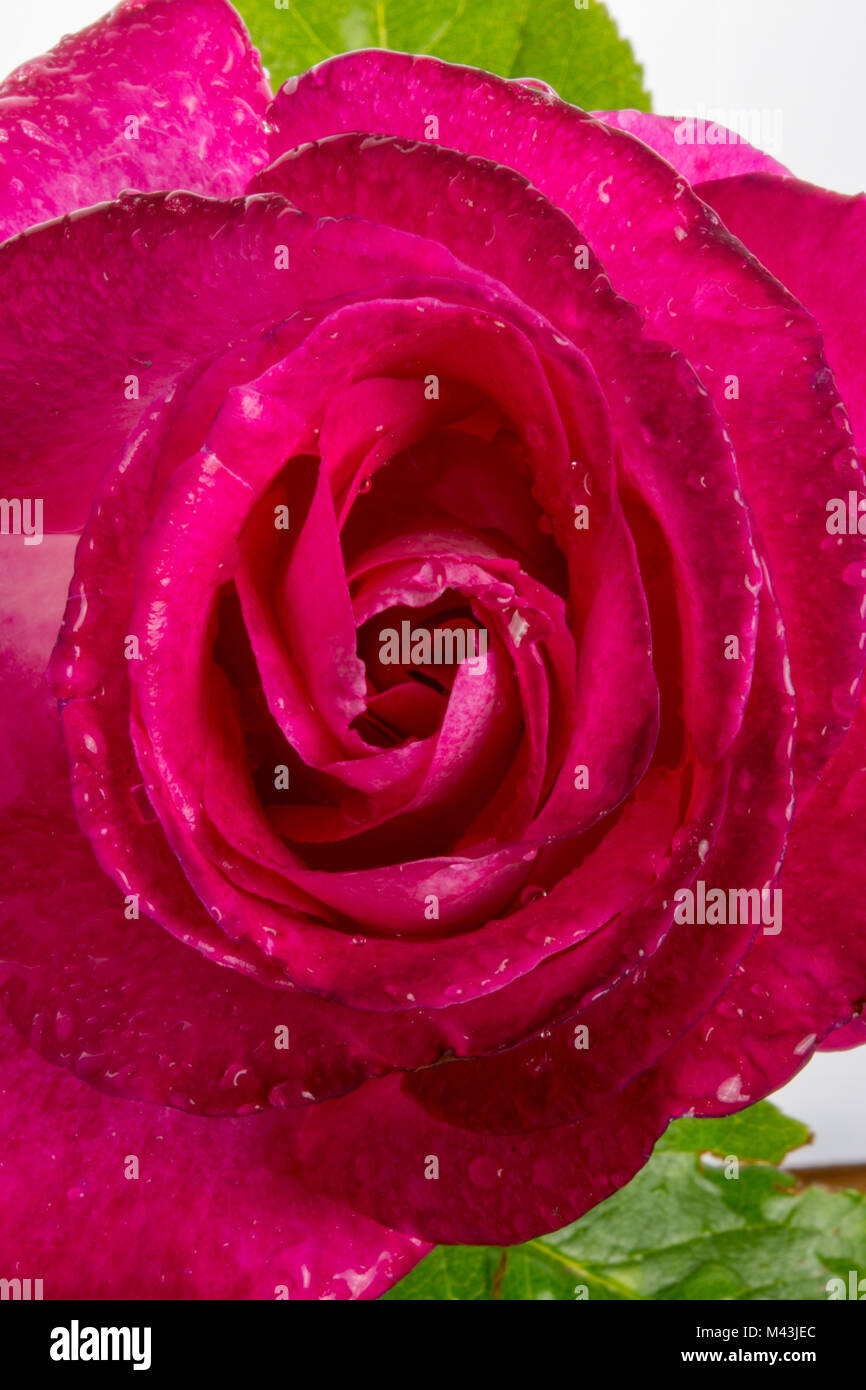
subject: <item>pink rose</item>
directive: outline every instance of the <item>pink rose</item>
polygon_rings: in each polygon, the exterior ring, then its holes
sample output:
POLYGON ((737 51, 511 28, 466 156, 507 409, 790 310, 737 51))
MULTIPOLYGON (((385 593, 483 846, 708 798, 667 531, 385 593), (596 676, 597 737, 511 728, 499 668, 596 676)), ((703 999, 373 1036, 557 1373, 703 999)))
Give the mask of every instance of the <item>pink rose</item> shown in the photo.
POLYGON ((43 1278, 46 1297, 376 1297, 435 1242, 511 1243, 564 1225, 631 1178, 672 1116, 733 1112, 784 1084, 819 1046, 858 1042, 866 979, 860 815, 864 801, 862 443, 864 439, 864 202, 803 185, 749 146, 681 141, 676 122, 626 111, 590 117, 545 88, 423 58, 369 50, 332 59, 271 95, 245 29, 224 0, 126 0, 107 18, 11 76, 0 90, 2 488, 3 996, 9 1020, 0 1275, 43 1278))

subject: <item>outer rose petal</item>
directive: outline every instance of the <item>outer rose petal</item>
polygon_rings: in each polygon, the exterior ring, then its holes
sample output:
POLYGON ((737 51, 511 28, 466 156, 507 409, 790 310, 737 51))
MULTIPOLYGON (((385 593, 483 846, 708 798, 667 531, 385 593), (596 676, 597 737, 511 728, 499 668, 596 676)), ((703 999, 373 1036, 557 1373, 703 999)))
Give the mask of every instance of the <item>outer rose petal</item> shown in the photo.
POLYGON ((693 184, 704 179, 759 172, 783 176, 789 173, 786 167, 767 154, 746 142, 738 133, 710 121, 704 121, 702 140, 696 138, 702 129, 693 122, 690 127, 685 119, 645 113, 630 109, 614 111, 597 111, 592 114, 606 124, 633 134, 660 154, 693 184))
MULTIPOLYGON (((49 698, 44 670, 60 626, 73 567, 75 539, 67 536, 46 536, 39 547, 25 546, 21 538, 4 537, 0 551, 0 684, 3 694, 0 704, 0 813, 25 792, 43 804, 57 788, 58 763, 46 755, 46 745, 57 744, 59 731, 56 703, 49 698)), ((65 759, 58 766, 65 783, 66 775, 65 759)))
POLYGON ((765 174, 752 174, 746 177, 722 178, 700 185, 695 191, 718 212, 727 226, 747 245, 756 257, 799 298, 821 326, 827 357, 847 407, 861 455, 866 453, 866 195, 844 196, 792 178, 781 180, 765 174), (844 267, 844 289, 840 279, 840 267, 844 267))
POLYGON ((828 1051, 849 1049, 866 1044, 866 1019, 860 1017, 835 1030, 826 1037, 820 1046, 820 1050, 828 1051))
POLYGON ((607 1107, 578 1124, 566 1124, 528 1134, 479 1135, 429 1115, 405 1092, 397 1075, 373 1082, 347 1099, 312 1108, 302 1121, 302 1159, 312 1182, 340 1192, 360 1210, 389 1212, 403 1229, 426 1231, 428 1239, 446 1243, 508 1244, 523 1241, 563 1226, 625 1184, 644 1163, 669 1117, 663 1100, 641 1077, 615 1096, 607 1107), (431 1157, 438 1158, 438 1181, 426 1180, 425 1167, 431 1157))
POLYGON ((50 53, 21 66, 0 85, 0 134, 4 166, 0 200, 0 240, 39 222, 116 197, 123 189, 153 190, 176 187, 227 197, 240 192, 251 173, 265 161, 264 111, 271 94, 259 58, 236 11, 224 0, 126 0, 87 29, 63 39, 50 53))
POLYGON ((698 1114, 728 1113, 773 1092, 805 1064, 817 1044, 827 1036, 833 1044, 839 1023, 840 1046, 863 1040, 863 1023, 850 1021, 866 1009, 866 934, 863 929, 862 903, 866 894, 866 861, 862 852, 864 806, 866 802, 866 701, 862 700, 850 734, 825 769, 809 799, 795 817, 780 883, 784 912, 780 935, 757 935, 739 971, 713 1010, 670 1053, 662 1069, 672 1114, 693 1106, 698 1114))
POLYGON ((375 1299, 413 1267, 429 1248, 308 1190, 290 1157, 292 1126, 288 1116, 274 1113, 238 1119, 200 1119, 133 1102, 107 1098, 79 1080, 51 1067, 21 1045, 4 1023, 0 1032, 0 1125, 10 1141, 0 1162, 0 1263, 5 1277, 42 1278, 45 1299, 274 1299, 283 1285, 290 1299, 375 1299), (133 1156, 138 1161, 138 1180, 127 1177, 133 1156))
POLYGON ((151 402, 175 385, 189 368, 232 350, 237 354, 305 305, 314 307, 342 295, 357 295, 419 270, 426 276, 449 273, 458 263, 436 245, 357 224, 312 223, 277 197, 219 200, 184 193, 132 195, 32 229, 0 246, 0 273, 4 311, 0 319, 0 425, 4 496, 44 496, 46 531, 80 528, 90 509, 96 482, 151 402), (282 245, 291 251, 291 272, 278 268, 275 252, 282 245))

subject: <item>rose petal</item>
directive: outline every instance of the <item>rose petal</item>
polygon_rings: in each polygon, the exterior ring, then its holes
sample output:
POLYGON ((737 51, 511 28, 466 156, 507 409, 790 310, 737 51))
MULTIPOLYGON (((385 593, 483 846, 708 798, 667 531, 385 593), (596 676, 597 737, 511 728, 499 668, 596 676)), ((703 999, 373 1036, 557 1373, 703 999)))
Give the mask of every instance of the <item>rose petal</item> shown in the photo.
MULTIPOLYGON (((780 883, 783 913, 780 934, 757 935, 739 971, 707 1018, 666 1058, 664 1082, 673 1105, 694 1106, 696 1114, 722 1114, 773 1092, 800 1069, 823 1038, 862 1013, 866 999, 866 945, 859 906, 866 888, 860 844, 866 792, 866 703, 861 702, 852 730, 823 773, 810 798, 795 817, 780 883)), ((853 1024, 854 1038, 861 1025, 853 1024)))
POLYGON ((702 180, 759 172, 782 176, 790 172, 771 156, 749 144, 739 133, 706 118, 670 117, 626 109, 611 111, 596 111, 591 114, 607 125, 632 134, 656 151, 693 185, 702 180))
POLYGON ((209 1120, 106 1097, 77 1079, 49 1067, 18 1042, 3 1025, 0 1079, 3 1132, 14 1138, 0 1163, 0 1258, 7 1278, 40 1279, 45 1299, 374 1299, 410 1270, 429 1248, 310 1191, 293 1160, 293 1126, 286 1115, 209 1120))
MULTIPOLYGON (((434 244, 356 223, 317 223, 288 208, 280 198, 219 201, 183 194, 136 195, 27 231, 0 246, 0 263, 5 311, 0 324, 0 425, 4 441, 4 487, 6 494, 46 498, 45 530, 79 529, 87 516, 98 479, 148 405, 170 390, 195 363, 202 370, 216 354, 232 353, 234 380, 250 379, 243 372, 244 349, 307 304, 316 308, 384 286, 421 270, 427 278, 455 270, 455 259, 434 244), (94 277, 93 265, 109 268, 94 277)), ((291 327, 295 342, 306 331, 304 323, 291 327)))
POLYGON ((762 174, 743 178, 716 179, 695 189, 770 272, 785 284, 815 317, 820 326, 829 363, 846 404, 861 455, 866 452, 866 321, 861 300, 866 268, 866 196, 847 197, 789 178, 782 181, 762 174), (840 294, 839 267, 846 268, 845 292, 840 294), (779 227, 785 227, 785 236, 779 236, 779 227))
POLYGON ((240 192, 253 171, 265 161, 264 113, 271 94, 258 56, 236 11, 224 0, 123 0, 112 12, 89 27, 65 38, 49 53, 18 68, 0 86, 0 139, 3 143, 4 177, 0 201, 0 239, 77 209, 112 199, 125 189, 154 190, 176 187, 227 198, 240 192))
POLYGON ((425 1232, 427 1239, 442 1243, 513 1244, 562 1227, 626 1183, 642 1165, 667 1120, 664 1102, 638 1080, 581 1125, 566 1125, 525 1135, 477 1135, 429 1115, 403 1090, 399 1077, 389 1077, 334 1105, 320 1105, 306 1115, 301 1133, 303 1168, 319 1191, 339 1190, 358 1211, 389 1211, 404 1231, 425 1232), (333 1143, 337 1131, 344 1137, 340 1144, 333 1143))

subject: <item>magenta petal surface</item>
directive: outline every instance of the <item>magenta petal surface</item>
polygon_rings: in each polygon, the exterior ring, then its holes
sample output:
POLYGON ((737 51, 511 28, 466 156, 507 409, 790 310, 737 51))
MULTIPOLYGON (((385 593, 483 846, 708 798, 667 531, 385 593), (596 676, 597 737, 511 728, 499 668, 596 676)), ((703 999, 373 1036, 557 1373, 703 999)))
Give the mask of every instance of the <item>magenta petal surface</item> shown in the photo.
POLYGON ((8 492, 45 497, 45 531, 80 529, 89 511, 97 481, 149 404, 173 389, 188 370, 196 373, 231 348, 238 359, 222 389, 244 376, 244 353, 266 332, 305 306, 359 293, 411 272, 446 273, 455 263, 441 248, 386 232, 374 237, 361 225, 314 223, 275 197, 223 200, 180 194, 133 195, 30 230, 0 246, 0 265, 6 308, 0 328, 0 424, 4 433, 4 486, 8 492), (279 267, 279 247, 292 259, 292 274, 279 267), (245 263, 252 273, 239 281, 230 268, 245 263), (109 276, 90 274, 94 264, 112 266, 109 276))
POLYGON ((263 115, 271 93, 257 54, 235 9, 225 0, 123 0, 109 15, 77 34, 66 37, 49 53, 20 66, 0 86, 0 120, 4 173, 0 204, 0 240, 46 220, 110 199, 127 189, 145 191, 176 188, 224 197, 238 193, 265 157, 263 115))
POLYGON ((772 156, 754 147, 737 132, 706 117, 677 118, 626 109, 613 111, 596 111, 592 114, 607 125, 631 134, 649 146, 665 159, 693 185, 705 180, 759 172, 780 176, 788 175, 788 169, 772 156))
POLYGON ((863 287, 866 274, 866 195, 845 196, 790 178, 782 180, 757 173, 744 177, 724 177, 711 172, 696 190, 763 264, 795 294, 820 324, 828 360, 845 401, 861 455, 866 449, 866 322, 863 303, 863 287), (846 269, 845 293, 840 293, 839 268, 843 263, 846 269), (785 236, 778 235, 780 225, 785 227, 785 236))
POLYGON ((780 882, 783 911, 780 933, 757 934, 739 971, 699 1027, 674 1048, 662 1068, 661 1084, 667 1087, 675 1110, 689 1101, 699 1114, 722 1114, 765 1097, 804 1065, 820 1042, 847 1047, 862 1040, 862 1015, 866 1001, 866 943, 862 927, 863 855, 859 852, 866 781, 866 706, 861 702, 850 736, 829 764, 811 797, 795 819, 780 882))
POLYGON ((3 1132, 16 1141, 0 1161, 0 1256, 8 1278, 42 1278, 44 1299, 243 1299, 338 1300, 375 1298, 410 1270, 430 1247, 372 1222, 346 1206, 315 1194, 307 1187, 292 1156, 291 1127, 285 1115, 207 1121, 128 1101, 109 1100, 79 1080, 49 1066, 11 1038, 4 1027, 0 1090, 3 1132))

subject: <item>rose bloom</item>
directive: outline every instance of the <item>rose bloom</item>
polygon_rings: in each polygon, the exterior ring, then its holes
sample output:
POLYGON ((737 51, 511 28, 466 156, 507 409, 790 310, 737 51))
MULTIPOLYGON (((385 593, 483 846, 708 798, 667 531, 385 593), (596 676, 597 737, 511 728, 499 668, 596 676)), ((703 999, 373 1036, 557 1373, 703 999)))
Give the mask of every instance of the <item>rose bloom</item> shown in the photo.
POLYGON ((785 1083, 819 1047, 858 1042, 866 984, 862 899, 864 563, 857 442, 866 436, 865 203, 802 184, 771 159, 719 131, 700 143, 675 120, 629 112, 585 114, 536 83, 391 52, 351 52, 270 91, 241 20, 224 0, 126 0, 111 15, 6 79, 0 102, 2 520, 4 1153, 0 1186, 0 1276, 43 1279, 45 1298, 375 1298, 437 1242, 513 1243, 567 1224, 631 1178, 672 1116, 735 1112, 785 1083))

